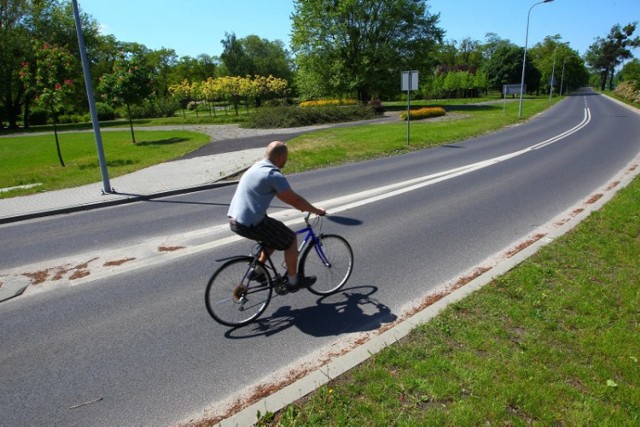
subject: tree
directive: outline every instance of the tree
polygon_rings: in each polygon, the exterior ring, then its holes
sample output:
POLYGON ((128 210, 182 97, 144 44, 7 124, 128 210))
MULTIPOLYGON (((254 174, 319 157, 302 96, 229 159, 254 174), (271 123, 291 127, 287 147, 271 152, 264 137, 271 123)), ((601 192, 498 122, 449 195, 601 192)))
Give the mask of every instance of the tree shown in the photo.
POLYGON ((621 70, 618 75, 621 80, 627 82, 633 82, 637 88, 640 88, 640 60, 634 59, 626 63, 621 70))
POLYGON ((241 76, 250 75, 252 71, 252 65, 250 59, 245 52, 241 42, 236 37, 235 33, 225 33, 225 38, 221 42, 224 48, 223 52, 220 56, 229 76, 241 76))
POLYGON ((319 0, 295 0, 292 18, 292 47, 301 78, 297 82, 300 91, 306 96, 309 89, 309 83, 322 82, 324 95, 356 95, 358 99, 364 102, 375 96, 387 96, 396 94, 399 89, 399 77, 402 70, 416 69, 426 73, 432 70, 434 49, 442 39, 443 31, 436 26, 440 15, 428 14, 426 0, 392 0, 386 1, 366 0, 331 1, 319 0))
MULTIPOLYGON (((491 88, 501 91, 504 84, 514 84, 521 81, 522 66, 521 62, 524 54, 523 48, 510 43, 508 44, 502 44, 496 47, 485 63, 485 69, 491 88)), ((530 75, 528 68, 525 75, 530 75)))
POLYGON ((613 26, 606 38, 597 37, 595 42, 590 46, 585 55, 588 64, 600 73, 600 89, 604 90, 608 80, 610 90, 613 89, 613 82, 615 67, 619 65, 626 59, 632 58, 631 48, 640 46, 640 37, 631 38, 636 29, 637 21, 622 27, 618 24, 613 26))
POLYGON ((70 77, 73 71, 73 58, 68 50, 34 40, 33 44, 36 55, 34 64, 24 63, 20 75, 28 94, 34 96, 37 104, 51 115, 53 123, 56 147, 59 161, 61 166, 65 166, 60 147, 56 125, 57 121, 57 114, 62 110, 73 91, 75 86, 70 77))
POLYGON ((237 39, 234 33, 229 34, 225 33, 225 38, 222 42, 224 50, 220 57, 222 61, 224 75, 241 77, 258 75, 265 76, 272 76, 284 79, 291 83, 293 79, 292 62, 288 51, 284 48, 284 44, 279 40, 271 41, 259 37, 255 35, 250 35, 242 39, 237 39))
POLYGON ((108 99, 115 104, 124 104, 126 107, 130 126, 132 141, 135 145, 135 136, 133 128, 130 106, 133 104, 138 104, 151 94, 152 90, 152 80, 146 65, 136 55, 129 53, 121 52, 113 65, 112 72, 101 77, 98 89, 103 92, 108 99))
MULTIPOLYGON (((24 89, 20 80, 18 73, 21 68, 21 62, 25 60, 28 47, 25 43, 28 38, 24 27, 21 22, 27 12, 27 1, 16 1, 0 0, 0 104, 3 112, 2 116, 9 122, 9 127, 18 128, 18 118, 23 101, 24 89)), ((2 120, 0 120, 0 128, 2 128, 2 120)))
POLYGON ((563 90, 570 86, 577 87, 587 84, 588 77, 588 73, 583 61, 578 52, 570 48, 567 43, 562 43, 560 35, 548 36, 541 42, 530 48, 529 55, 534 65, 541 72, 541 86, 549 93, 552 76, 554 77, 554 89, 558 94, 563 84, 563 90))
MULTIPOLYGON (((71 2, 62 2, 58 0, 0 0, 0 110, 4 119, 8 121, 10 127, 17 128, 20 115, 24 110, 24 118, 28 120, 30 103, 34 100, 25 91, 24 84, 19 75, 23 62, 35 63, 36 54, 29 40, 37 39, 70 51, 75 58, 79 57, 76 34, 71 2)), ((80 14, 87 48, 91 50, 100 38, 97 23, 85 14, 80 14)), ((87 108, 83 85, 76 85, 73 95, 68 102, 76 108, 87 108)), ((73 62, 74 75, 81 75, 81 66, 78 60, 73 62)))

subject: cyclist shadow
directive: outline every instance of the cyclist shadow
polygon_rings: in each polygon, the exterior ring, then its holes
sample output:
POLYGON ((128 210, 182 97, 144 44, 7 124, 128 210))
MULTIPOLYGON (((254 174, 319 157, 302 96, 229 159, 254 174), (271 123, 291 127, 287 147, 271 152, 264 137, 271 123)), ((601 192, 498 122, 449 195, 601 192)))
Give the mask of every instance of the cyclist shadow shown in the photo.
POLYGON ((387 306, 372 297, 378 288, 371 286, 364 286, 345 289, 335 294, 318 298, 315 306, 293 309, 289 306, 283 306, 279 308, 270 316, 262 318, 244 327, 235 328, 228 331, 225 335, 228 338, 240 339, 258 336, 270 336, 289 328, 295 326, 306 334, 319 337, 328 336, 334 336, 346 333, 369 331, 377 329, 384 324, 395 321, 397 317, 387 306))

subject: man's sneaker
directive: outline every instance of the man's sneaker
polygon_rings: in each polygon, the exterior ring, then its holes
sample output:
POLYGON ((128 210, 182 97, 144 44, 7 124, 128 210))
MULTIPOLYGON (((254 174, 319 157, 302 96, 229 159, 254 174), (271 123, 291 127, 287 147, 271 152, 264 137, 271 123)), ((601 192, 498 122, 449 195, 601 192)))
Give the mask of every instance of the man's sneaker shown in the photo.
POLYGON ((299 275, 297 283, 293 285, 289 283, 288 279, 285 275, 285 284, 287 291, 293 293, 303 288, 307 288, 311 286, 316 282, 317 278, 314 276, 308 276, 304 277, 299 275))

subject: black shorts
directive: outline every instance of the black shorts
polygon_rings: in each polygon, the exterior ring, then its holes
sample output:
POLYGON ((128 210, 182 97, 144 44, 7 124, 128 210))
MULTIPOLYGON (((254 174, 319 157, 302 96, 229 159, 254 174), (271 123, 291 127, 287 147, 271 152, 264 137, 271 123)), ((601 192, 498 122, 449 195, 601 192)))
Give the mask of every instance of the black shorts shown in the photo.
POLYGON ((292 243, 296 240, 296 234, 281 222, 272 218, 266 216, 261 222, 253 226, 246 226, 230 219, 230 229, 235 233, 243 237, 260 242, 271 248, 282 251, 290 247, 292 243))

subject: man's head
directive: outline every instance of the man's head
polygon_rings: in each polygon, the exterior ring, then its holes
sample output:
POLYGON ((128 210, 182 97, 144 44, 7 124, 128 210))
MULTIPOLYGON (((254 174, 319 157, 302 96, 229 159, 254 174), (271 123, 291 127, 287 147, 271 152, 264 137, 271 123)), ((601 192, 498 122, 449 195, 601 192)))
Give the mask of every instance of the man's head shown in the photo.
POLYGON ((287 145, 283 142, 279 141, 273 141, 268 145, 265 157, 267 159, 279 168, 281 169, 286 165, 288 158, 288 149, 287 145))

